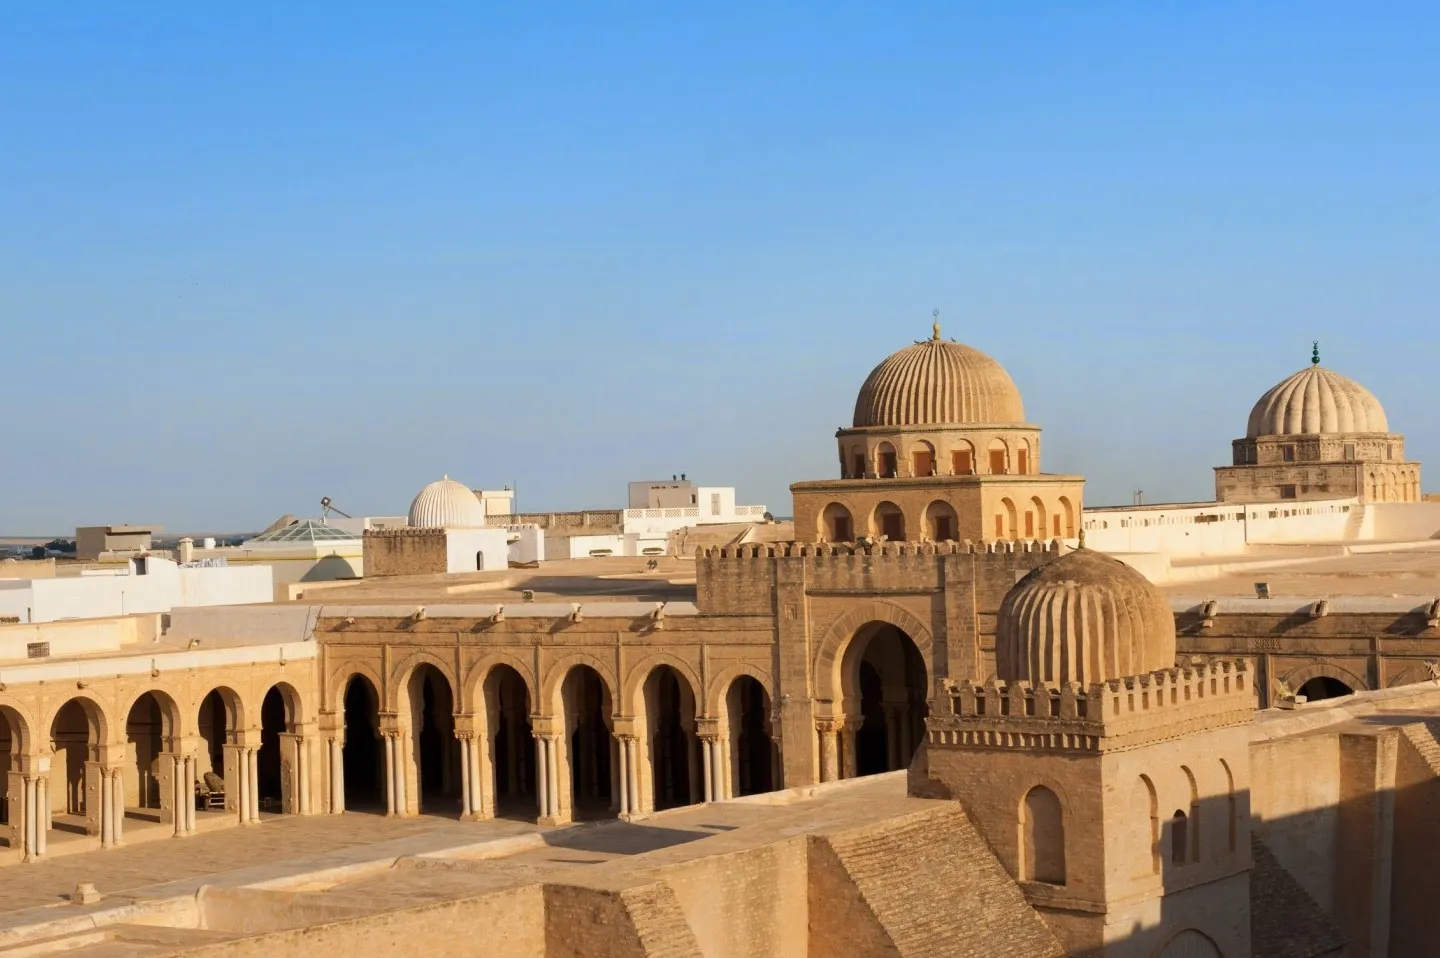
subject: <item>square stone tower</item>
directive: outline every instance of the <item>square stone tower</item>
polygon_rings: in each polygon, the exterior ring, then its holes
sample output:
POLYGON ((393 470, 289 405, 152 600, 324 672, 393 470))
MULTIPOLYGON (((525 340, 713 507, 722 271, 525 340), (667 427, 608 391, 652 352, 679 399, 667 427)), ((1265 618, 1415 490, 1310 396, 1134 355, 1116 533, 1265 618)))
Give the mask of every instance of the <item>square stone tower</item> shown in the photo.
POLYGON ((938 318, 929 337, 890 355, 871 372, 857 396, 852 425, 836 431, 841 478, 797 483, 791 486, 797 539, 813 542, 839 542, 883 538, 893 541, 1001 541, 1067 539, 1075 537, 1082 509, 1083 477, 1042 473, 1040 466, 1040 427, 1025 421, 1020 392, 1004 368, 993 358, 969 346, 941 338, 938 318))
POLYGON ((1206 955, 1205 942, 1225 956, 1249 955, 1249 726, 1255 703, 1250 673, 1244 661, 1175 668, 1173 620, 1158 593, 1138 574, 1107 556, 1081 549, 1034 571, 1019 582, 1002 603, 997 648, 997 681, 950 684, 932 705, 927 731, 924 789, 939 786, 962 803, 1030 901, 1073 955, 1139 957, 1175 954, 1206 955))
POLYGON ((1405 459, 1405 436, 1391 431, 1385 411, 1375 396, 1359 383, 1319 365, 1319 348, 1316 342, 1310 365, 1268 390, 1251 409, 1245 437, 1232 442, 1232 465, 1216 467, 1216 499, 1224 503, 1357 497, 1363 502, 1417 502, 1421 500, 1420 464, 1405 459))

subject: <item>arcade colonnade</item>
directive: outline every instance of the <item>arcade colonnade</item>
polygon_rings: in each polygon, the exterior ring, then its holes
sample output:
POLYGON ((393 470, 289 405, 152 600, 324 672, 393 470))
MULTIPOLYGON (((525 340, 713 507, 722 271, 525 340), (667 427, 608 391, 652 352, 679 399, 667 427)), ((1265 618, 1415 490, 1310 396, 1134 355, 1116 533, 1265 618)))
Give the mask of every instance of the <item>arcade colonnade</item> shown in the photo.
POLYGON ((46 857, 54 842, 87 842, 106 848, 123 845, 128 829, 162 830, 181 838, 213 825, 258 823, 262 812, 307 814, 317 810, 312 794, 319 779, 319 740, 313 712, 313 678, 310 660, 289 665, 245 666, 153 674, 144 682, 123 676, 64 684, 7 681, 0 705, 0 842, 28 862, 46 857))
MULTIPOLYGON (((413 653, 387 671, 359 658, 332 664, 327 694, 331 707, 319 716, 327 756, 326 807, 330 810, 369 810, 392 816, 443 814, 472 820, 496 817, 534 817, 545 825, 612 816, 629 817, 692 803, 724 800, 785 787, 774 677, 755 663, 735 661, 710 668, 708 681, 685 658, 652 651, 618 677, 613 663, 588 652, 574 652, 539 670, 521 655, 493 654, 458 674, 453 662, 425 650, 413 653)), ((833 664, 833 689, 818 701, 813 738, 799 747, 813 749, 816 773, 798 785, 905 769, 925 734, 930 667, 915 640, 897 625, 873 620, 848 635, 833 664)))
POLYGON ((660 652, 635 665, 619 683, 611 666, 588 654, 573 655, 547 669, 538 684, 530 664, 518 659, 496 660, 457 681, 453 666, 425 652, 394 669, 387 683, 366 663, 340 664, 329 690, 333 707, 319 718, 327 753, 326 802, 328 810, 382 810, 386 815, 455 814, 465 820, 532 816, 545 825, 610 816, 628 817, 677 806, 774 790, 781 782, 779 735, 772 718, 773 682, 768 672, 736 663, 705 684, 685 660, 660 652))
MULTIPOLYGON (((178 838, 221 825, 258 823, 263 813, 314 814, 369 810, 399 817, 431 812, 473 820, 502 816, 533 817, 546 825, 607 816, 631 817, 662 809, 765 792, 785 786, 774 679, 767 669, 739 660, 710 664, 704 681, 690 663, 666 651, 653 651, 617 678, 615 667, 588 653, 575 652, 536 674, 524 659, 496 655, 457 678, 454 668, 429 652, 415 654, 390 671, 388 682, 367 662, 337 662, 322 690, 314 661, 207 668, 69 684, 8 682, 0 699, 0 841, 28 861, 44 858, 56 840, 118 847, 130 829, 164 829, 178 838)), ((905 631, 877 621, 858 629, 834 662, 836 694, 817 708, 812 748, 820 782, 906 767, 923 734, 928 665, 905 631)))

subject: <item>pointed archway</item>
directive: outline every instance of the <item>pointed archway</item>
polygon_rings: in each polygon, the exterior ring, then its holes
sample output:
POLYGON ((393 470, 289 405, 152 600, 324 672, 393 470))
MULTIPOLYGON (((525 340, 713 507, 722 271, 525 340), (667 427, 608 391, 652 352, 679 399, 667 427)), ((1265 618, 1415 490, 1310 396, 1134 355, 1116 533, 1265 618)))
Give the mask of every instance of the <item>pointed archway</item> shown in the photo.
POLYGON ((21 758, 25 751, 25 742, 28 737, 25 720, 16 712, 7 706, 0 706, 0 784, 0 827, 0 840, 10 849, 23 850, 26 842, 23 814, 25 806, 25 784, 22 776, 10 774, 21 770, 21 758))
POLYGON ((411 752, 415 766, 414 778, 417 789, 418 809, 421 813, 459 814, 461 805, 460 744, 455 734, 453 691, 446 676, 431 663, 421 663, 411 674, 406 684, 411 752))
POLYGON ((351 675, 345 687, 343 696, 344 742, 342 754, 345 806, 347 810, 385 812, 383 753, 380 743, 379 716, 379 697, 374 685, 365 675, 351 675))
POLYGON ((847 735, 841 763, 842 776, 869 775, 906 768, 923 737, 927 703, 928 683, 925 662, 914 640, 899 627, 886 623, 872 623, 859 629, 845 654, 842 675, 847 735))
POLYGON ((197 718, 202 745, 197 755, 197 776, 204 796, 203 811, 213 813, 237 810, 240 799, 240 772, 233 762, 227 767, 226 745, 238 744, 243 722, 240 697, 234 690, 226 687, 216 687, 202 699, 197 718))
POLYGON ((297 735, 301 707, 299 694, 290 684, 281 682, 274 685, 266 692, 261 709, 261 742, 257 757, 257 783, 261 810, 288 813, 302 812, 302 776, 308 773, 309 764, 300 753, 302 746, 297 735))
POLYGON ((568 764, 570 815, 572 819, 601 818, 611 814, 615 791, 612 785, 613 752, 612 703, 610 692, 600 674, 588 665, 576 665, 566 675, 561 687, 564 756, 568 764))
MULTIPOLYGON (((174 752, 180 716, 178 706, 167 693, 151 690, 140 695, 130 707, 126 720, 126 737, 131 765, 123 772, 125 816, 143 821, 162 822, 171 813, 177 792, 173 784, 165 786, 168 776, 176 773, 176 767, 164 754, 174 752)), ((180 783, 187 798, 193 794, 193 783, 180 783)))
POLYGON ((647 749, 649 754, 652 789, 652 808, 658 810, 690 804, 700 799, 699 746, 695 731, 695 697, 689 683, 672 665, 658 665, 646 678, 643 689, 647 749))
POLYGON ((59 831, 81 834, 100 835, 108 843, 104 830, 108 825, 101 820, 106 808, 109 782, 99 768, 100 746, 105 739, 102 715, 98 705, 88 698, 78 697, 69 700, 57 712, 50 728, 50 743, 53 756, 50 778, 50 827, 59 831))
POLYGON ((778 779, 776 758, 771 721, 771 703, 764 686, 753 676, 741 675, 732 682, 726 694, 726 714, 731 760, 729 774, 733 783, 733 794, 741 796, 756 794, 774 790, 778 779))
POLYGON ((495 816, 533 818, 535 811, 536 767, 529 689, 519 672, 509 665, 499 665, 489 673, 483 685, 488 735, 488 746, 492 760, 495 816))

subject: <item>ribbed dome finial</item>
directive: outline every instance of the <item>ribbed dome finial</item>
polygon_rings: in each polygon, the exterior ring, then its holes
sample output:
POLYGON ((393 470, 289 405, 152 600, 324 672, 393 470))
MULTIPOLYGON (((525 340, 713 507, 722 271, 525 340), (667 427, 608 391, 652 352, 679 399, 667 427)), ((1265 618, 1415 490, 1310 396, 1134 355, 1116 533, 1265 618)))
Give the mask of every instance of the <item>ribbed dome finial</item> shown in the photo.
POLYGON ((1389 431, 1386 415, 1377 398, 1359 383, 1313 362, 1318 359, 1318 341, 1312 356, 1312 363, 1266 392, 1255 404, 1248 419, 1246 438, 1277 435, 1313 435, 1367 433, 1385 433, 1389 431))
POLYGON ((932 325, 932 341, 938 341, 941 339, 941 329, 939 321, 940 312, 937 307, 932 314, 934 321, 932 325))
POLYGON ((1173 614, 1167 601, 1143 575, 1115 559, 1095 550, 1079 549, 1030 572, 1007 593, 1000 606, 996 645, 996 673, 1002 681, 1091 684, 1171 668, 1175 665, 1176 640, 1173 614))
POLYGON ((441 480, 429 484, 413 499, 408 516, 408 525, 413 528, 478 528, 486 526, 487 522, 484 509, 473 491, 464 484, 449 478, 447 473, 441 480))
POLYGON ((858 428, 878 426, 896 427, 965 424, 1015 424, 1025 422, 1021 395, 1006 370, 989 355, 953 340, 941 340, 937 313, 931 339, 918 341, 886 358, 870 372, 857 397, 853 425, 858 428))
POLYGON ((1318 340, 1312 342, 1312 354, 1311 361, 1312 365, 1319 365, 1320 359, 1318 345, 1318 340))

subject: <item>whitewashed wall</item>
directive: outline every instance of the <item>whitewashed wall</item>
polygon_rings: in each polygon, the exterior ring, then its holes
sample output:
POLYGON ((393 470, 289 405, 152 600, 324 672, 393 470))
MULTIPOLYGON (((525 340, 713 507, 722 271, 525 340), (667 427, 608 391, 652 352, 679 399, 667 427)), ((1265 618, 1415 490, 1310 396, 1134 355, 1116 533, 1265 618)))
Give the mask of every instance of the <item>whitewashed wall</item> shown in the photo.
POLYGON ((544 561, 546 557, 544 530, 533 524, 517 524, 504 527, 508 538, 514 539, 508 543, 508 557, 511 562, 525 563, 536 561, 544 561))
POLYGON ((69 619, 95 618, 170 611, 175 607, 248 604, 273 601, 273 573, 268 566, 205 568, 181 568, 169 560, 149 557, 146 575, 112 573, 27 581, 20 589, 0 589, 0 615, 18 615, 22 622, 40 623, 69 619))
POLYGON ((509 548, 506 529, 497 527, 470 529, 449 528, 445 529, 447 548, 447 571, 454 573, 503 570, 508 568, 509 548), (477 561, 477 554, 483 555, 483 568, 477 561))
POLYGON ((1112 553, 1162 553, 1174 558, 1244 555, 1247 545, 1343 541, 1365 535, 1364 514, 1359 512, 1358 499, 1339 499, 1260 504, 1218 503, 1137 508, 1129 510, 1086 510, 1082 518, 1088 547, 1112 553))
POLYGON ((1424 539, 1440 538, 1440 502, 1419 502, 1415 503, 1383 503, 1367 506, 1367 537, 1383 541, 1412 541, 1424 539))

